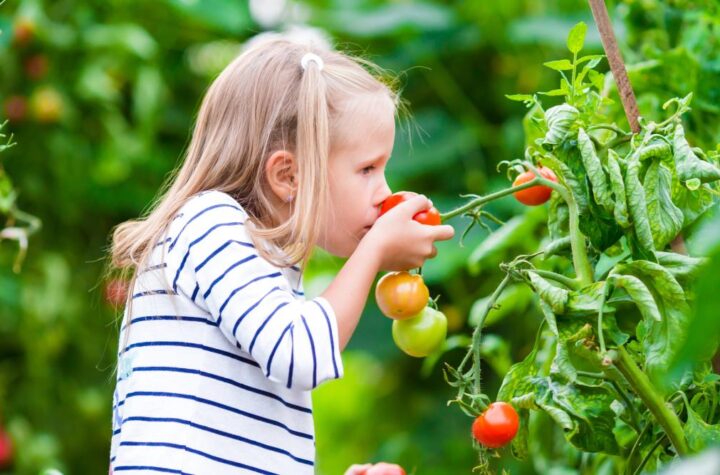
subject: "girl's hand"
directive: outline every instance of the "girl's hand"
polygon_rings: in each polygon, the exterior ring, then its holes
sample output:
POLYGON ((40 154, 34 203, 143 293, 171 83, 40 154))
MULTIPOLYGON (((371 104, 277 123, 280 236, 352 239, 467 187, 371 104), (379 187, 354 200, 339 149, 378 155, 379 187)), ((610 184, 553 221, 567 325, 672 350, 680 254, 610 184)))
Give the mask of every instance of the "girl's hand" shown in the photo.
POLYGON ((436 257, 437 251, 434 245, 434 241, 451 239, 454 235, 453 226, 445 225, 430 226, 421 224, 413 220, 413 216, 419 212, 429 209, 433 204, 423 195, 417 195, 397 205, 378 218, 363 239, 368 241, 376 249, 380 256, 380 269, 387 271, 406 270, 421 267, 428 258, 436 257))
POLYGON ((361 465, 355 464, 348 468, 344 474, 345 475, 365 475, 366 471, 373 465, 369 464, 365 464, 361 465))

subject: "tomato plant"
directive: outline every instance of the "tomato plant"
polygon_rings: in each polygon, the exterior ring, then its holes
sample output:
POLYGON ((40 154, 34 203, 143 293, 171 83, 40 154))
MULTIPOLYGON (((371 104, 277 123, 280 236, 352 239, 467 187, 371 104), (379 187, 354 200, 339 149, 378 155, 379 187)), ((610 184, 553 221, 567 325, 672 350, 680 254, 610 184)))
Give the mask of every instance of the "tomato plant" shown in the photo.
POLYGON ((510 442, 515 436, 518 430, 519 422, 518 414, 510 404, 501 401, 491 403, 486 410, 475 419, 472 426, 472 432, 475 439, 484 446, 491 448, 499 448, 504 446, 510 442))
MULTIPOLYGON (((441 224, 441 218, 438 210, 434 206, 427 210, 416 213, 413 217, 414 220, 422 224, 429 225, 437 225, 441 224)), ((386 199, 381 206, 380 215, 381 216, 388 211, 400 203, 409 199, 416 194, 415 193, 407 192, 397 192, 386 199)))
POLYGON ((405 271, 392 272, 385 275, 377 282, 375 293, 376 301, 380 309, 385 316, 394 319, 405 319, 417 314, 427 305, 429 297, 429 291, 423 280, 422 276, 418 274, 411 274, 405 271))
MULTIPOLYGON (((540 205, 546 203, 550 198, 553 189, 548 186, 540 185, 537 185, 515 192, 514 195, 517 200, 525 205, 532 206, 540 205)), ((517 176, 513 183, 513 187, 518 187, 532 180, 536 175, 531 171, 525 171, 517 176)), ((550 168, 538 167, 541 176, 556 183, 557 178, 550 168)))
POLYGON ((521 174, 512 186, 486 196, 475 196, 467 203, 441 216, 444 221, 462 215, 472 218, 467 230, 489 215, 482 208, 489 202, 512 194, 526 205, 548 203, 546 245, 535 253, 518 256, 500 265, 505 277, 472 321, 476 325, 468 352, 457 367, 446 366, 446 379, 458 391, 452 402, 470 417, 477 417, 472 432, 479 442, 480 468, 490 472, 486 451, 512 441, 512 453, 520 459, 528 455, 529 411, 538 411, 561 428, 566 440, 580 451, 610 456, 628 472, 640 473, 646 466, 656 467, 676 457, 702 450, 720 438, 719 378, 712 373, 711 358, 719 346, 716 340, 706 340, 693 360, 678 362, 692 322, 693 282, 705 259, 684 254, 681 238, 716 201, 720 179, 720 148, 707 151, 689 144, 682 118, 689 111, 692 94, 665 102, 665 117, 655 120, 641 119, 639 133, 626 131, 606 115, 613 101, 607 97, 603 75, 594 70, 604 56, 594 55, 579 56, 587 28, 583 22, 572 29, 567 42, 572 58, 544 63, 561 74, 561 88, 541 94, 565 99, 563 103, 546 109, 536 95, 510 95, 510 99, 525 102, 529 109, 526 119, 538 132, 527 145, 524 158, 500 163, 521 174), (543 319, 531 352, 508 370, 493 404, 481 385, 482 334, 486 319, 507 287, 523 285, 536 295, 543 319), (503 437, 492 438, 490 414, 510 404, 520 412, 506 421, 503 437))
POLYGON ((392 335, 396 345, 408 355, 416 357, 424 357, 440 348, 446 337, 447 333, 447 319, 441 312, 427 305, 420 313, 408 319, 402 320, 394 320, 392 327, 392 335))

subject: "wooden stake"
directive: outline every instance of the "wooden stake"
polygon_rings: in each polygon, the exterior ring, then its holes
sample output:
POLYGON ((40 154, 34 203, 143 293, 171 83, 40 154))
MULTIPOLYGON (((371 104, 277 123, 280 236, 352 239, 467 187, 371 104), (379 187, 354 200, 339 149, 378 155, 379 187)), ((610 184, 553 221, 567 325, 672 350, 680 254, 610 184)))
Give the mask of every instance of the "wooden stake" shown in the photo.
POLYGON ((637 103, 614 33, 607 9, 604 0, 589 0, 594 19, 600 33, 603 46, 616 82, 625 112, 632 131, 635 133, 640 133, 640 128, 638 120, 639 114, 637 103))

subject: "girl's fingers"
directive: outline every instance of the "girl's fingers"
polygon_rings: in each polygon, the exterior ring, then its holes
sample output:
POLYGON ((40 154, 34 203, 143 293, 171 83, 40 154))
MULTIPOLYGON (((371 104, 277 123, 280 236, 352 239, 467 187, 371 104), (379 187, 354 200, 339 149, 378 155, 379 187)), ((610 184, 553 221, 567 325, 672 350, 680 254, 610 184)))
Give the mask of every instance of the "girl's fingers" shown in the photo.
POLYGON ((361 465, 355 464, 350 467, 347 470, 344 475, 364 475, 367 470, 373 465, 369 464, 365 464, 361 465))
POLYGON ((434 241, 443 241, 451 239, 454 235, 455 231, 453 227, 449 225, 439 225, 430 227, 431 235, 434 241))

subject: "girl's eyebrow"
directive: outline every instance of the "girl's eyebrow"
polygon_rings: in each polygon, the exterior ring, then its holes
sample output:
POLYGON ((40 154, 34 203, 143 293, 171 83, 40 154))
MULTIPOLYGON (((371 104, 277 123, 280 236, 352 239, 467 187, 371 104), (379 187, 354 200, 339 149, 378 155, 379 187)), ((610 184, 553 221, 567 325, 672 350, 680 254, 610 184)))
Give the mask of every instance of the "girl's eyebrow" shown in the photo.
MULTIPOLYGON (((372 164, 380 162, 384 160, 386 156, 385 154, 382 154, 374 158, 365 160, 362 161, 361 164, 363 167, 368 166, 372 164)), ((386 157, 389 159, 389 156, 386 157)))

